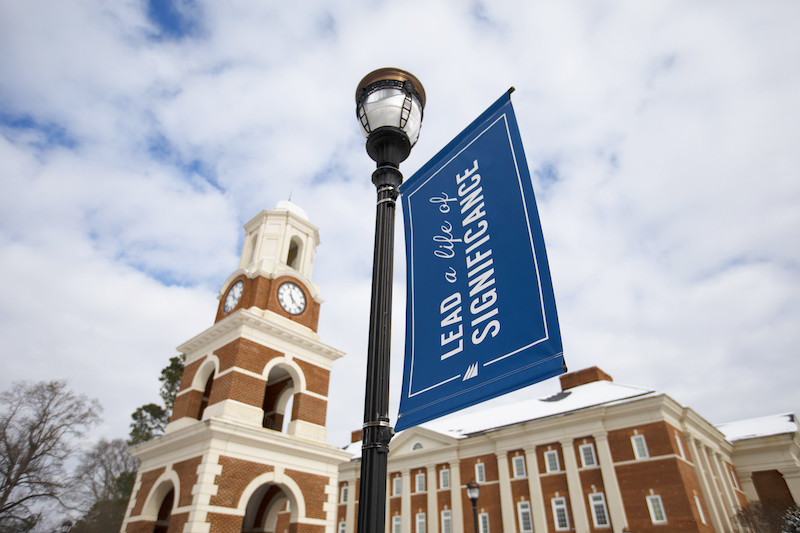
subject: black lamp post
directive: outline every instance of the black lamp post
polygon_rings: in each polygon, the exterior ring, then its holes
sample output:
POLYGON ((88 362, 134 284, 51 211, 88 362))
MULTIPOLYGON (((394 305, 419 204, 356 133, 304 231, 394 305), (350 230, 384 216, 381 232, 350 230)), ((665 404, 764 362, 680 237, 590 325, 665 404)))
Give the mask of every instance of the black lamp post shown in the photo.
POLYGON ((403 178, 398 165, 406 159, 419 136, 425 101, 424 89, 416 77, 405 71, 393 68, 383 68, 370 73, 359 83, 356 93, 357 114, 366 140, 367 153, 377 164, 377 169, 371 176, 377 190, 377 205, 371 307, 367 361, 366 392, 362 444, 361 477, 358 514, 358 533, 380 533, 384 531, 388 445, 393 435, 388 416, 391 327, 395 201, 403 178))
POLYGON ((467 495, 472 503, 473 516, 474 528, 474 533, 479 533, 478 521, 477 506, 477 502, 479 495, 480 487, 478 483, 472 478, 466 485, 467 495))

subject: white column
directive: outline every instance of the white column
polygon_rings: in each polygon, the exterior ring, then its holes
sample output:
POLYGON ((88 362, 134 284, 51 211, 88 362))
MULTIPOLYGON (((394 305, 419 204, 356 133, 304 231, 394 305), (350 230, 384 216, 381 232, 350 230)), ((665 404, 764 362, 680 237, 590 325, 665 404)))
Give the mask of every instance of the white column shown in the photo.
POLYGON ((721 458, 721 454, 716 452, 712 452, 715 467, 719 481, 723 488, 723 492, 725 497, 725 501, 729 519, 737 512, 739 507, 733 491, 734 491, 729 471, 721 458))
POLYGON ((393 533, 391 527, 391 521, 392 519, 390 510, 390 500, 392 493, 392 482, 391 473, 387 473, 387 477, 386 496, 385 526, 384 531, 386 532, 393 533))
POLYGON ((355 503, 359 493, 356 490, 356 483, 355 479, 347 479, 348 487, 348 499, 346 503, 346 511, 345 515, 346 527, 346 533, 354 533, 356 530, 355 503))
POLYGON ((524 448, 528 478, 528 484, 530 496, 531 509, 533 517, 534 529, 535 533, 548 533, 546 517, 545 504, 543 497, 539 475, 539 469, 535 446, 524 448))
POLYGON ((439 520, 437 490, 438 484, 436 466, 432 465, 427 467, 426 476, 427 502, 426 518, 427 520, 427 529, 428 533, 438 533, 439 520))
POLYGON ((560 440, 564 460, 568 486, 568 491, 570 499, 575 529, 576 533, 589 533, 589 523, 579 475, 573 443, 571 439, 560 440))
POLYGON ((410 469, 403 469, 401 472, 402 480, 401 503, 402 529, 401 529, 402 533, 411 533, 413 529, 412 524, 414 518, 411 511, 411 484, 410 469))
POLYGON ((715 481, 714 469, 710 457, 714 455, 714 451, 707 447, 701 445, 701 457, 704 462, 704 465, 710 477, 710 488, 716 489, 711 493, 724 524, 727 524, 727 531, 732 529, 732 523, 728 511, 725 507, 723 500, 718 489, 718 485, 715 481))
POLYGON ((464 531, 463 514, 461 492, 462 494, 460 475, 460 461, 453 461, 449 463, 451 483, 451 498, 452 520, 452 530, 455 532, 464 531))
POLYGON ((719 511, 710 489, 709 482, 703 460, 702 461, 703 446, 702 442, 692 437, 687 438, 690 448, 697 475, 701 484, 701 490, 703 494, 706 505, 711 515, 712 524, 716 531, 723 531, 722 522, 719 511))
POLYGON ((515 507, 512 495, 508 463, 507 451, 501 451, 496 454, 497 464, 498 464, 499 486, 501 506, 501 514, 503 529, 503 533, 516 533, 515 520, 515 507))
POLYGON ((793 471, 789 471, 781 470, 780 473, 782 474, 796 505, 800 505, 800 469, 797 469, 793 471))
POLYGON ((595 443, 605 492, 606 501, 608 505, 614 532, 618 533, 627 527, 627 520, 622 497, 607 437, 607 433, 593 435, 595 439, 595 443))
POLYGON ((747 477, 742 477, 742 472, 737 472, 738 479, 741 487, 748 501, 758 501, 758 496, 754 484, 752 480, 752 474, 748 472, 747 477))

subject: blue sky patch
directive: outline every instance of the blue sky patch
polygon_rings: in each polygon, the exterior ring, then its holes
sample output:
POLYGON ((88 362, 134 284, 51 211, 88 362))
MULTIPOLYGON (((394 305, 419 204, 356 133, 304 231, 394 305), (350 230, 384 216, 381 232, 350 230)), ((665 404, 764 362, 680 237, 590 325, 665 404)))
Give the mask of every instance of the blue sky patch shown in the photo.
POLYGON ((14 116, 10 114, 0 113, 0 129, 4 129, 8 128, 18 134, 23 133, 33 134, 28 142, 32 146, 40 150, 44 150, 56 147, 62 147, 70 149, 75 149, 78 145, 77 140, 70 136, 65 128, 53 122, 40 122, 28 115, 14 116))
POLYGON ((146 0, 147 16, 159 29, 158 34, 153 36, 155 40, 178 40, 195 35, 199 29, 200 11, 199 5, 193 0, 146 0))

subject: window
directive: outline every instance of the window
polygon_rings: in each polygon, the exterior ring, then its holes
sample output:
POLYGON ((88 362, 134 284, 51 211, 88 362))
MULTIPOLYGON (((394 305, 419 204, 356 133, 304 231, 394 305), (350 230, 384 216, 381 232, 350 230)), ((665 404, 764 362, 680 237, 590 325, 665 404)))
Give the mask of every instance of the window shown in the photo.
POLYGON ((420 442, 415 442, 412 446, 411 450, 414 451, 420 450, 423 449, 423 444, 420 442))
POLYGON ((475 463, 475 478, 478 483, 484 483, 486 480, 485 471, 485 467, 483 463, 475 463))
POLYGON ((489 521, 489 517, 488 513, 481 513, 478 515, 479 527, 479 533, 490 533, 489 521))
POLYGON ((651 519, 653 524, 665 524, 667 521, 663 507, 661 497, 658 495, 651 495, 646 497, 651 519))
POLYGON ((525 461, 523 456, 515 456, 512 461, 513 467, 513 476, 516 478, 526 477, 526 472, 525 461))
POLYGON ((450 470, 446 468, 439 471, 439 477, 440 489, 450 489, 450 470))
POLYGON ((349 490, 348 485, 344 485, 341 487, 340 496, 340 503, 346 503, 348 499, 348 494, 349 490))
POLYGON ((593 493, 589 495, 590 509, 591 507, 593 521, 596 528, 603 527, 609 527, 608 513, 605 500, 603 493, 593 493))
POLYGON ((566 500, 564 497, 559 497, 551 499, 551 504, 553 512, 555 527, 557 531, 569 530, 570 528, 567 511, 566 500))
POLYGON ((340 521, 338 525, 338 533, 345 533, 346 531, 346 523, 343 519, 343 521, 340 521))
POLYGON ((699 497, 695 494, 694 497, 695 502, 701 521, 703 524, 707 524, 705 516, 702 507, 699 497))
POLYGON ((677 431, 675 433, 675 438, 679 454, 682 459, 686 460, 686 458, 683 446, 682 441, 677 431))
POLYGON ((649 455, 644 435, 633 435, 631 438, 632 445, 636 459, 644 459, 649 457, 649 455))
POLYGON ((402 491, 402 478, 399 476, 393 478, 392 490, 392 494, 393 496, 397 496, 401 495, 402 491))
POLYGON ((416 492, 426 492, 426 477, 425 473, 419 473, 415 475, 416 487, 416 492))
POLYGON ((452 533, 452 517, 451 510, 441 510, 442 533, 452 533))
POLYGON ((550 451, 546 451, 544 455, 545 458, 546 472, 556 472, 560 471, 560 469, 557 450, 552 450, 550 451))
POLYGON ((533 533, 532 515, 531 514, 530 502, 526 501, 521 501, 517 503, 518 514, 520 529, 520 533, 533 533))
POLYGON ((597 466, 597 462, 595 454, 594 445, 591 443, 580 445, 579 449, 583 467, 590 467, 597 466))
POLYGON ((735 489, 741 490, 737 477, 733 469, 729 469, 729 474, 733 485, 735 489))
POLYGON ((392 533, 401 533, 401 528, 402 524, 400 515, 396 515, 392 517, 392 533))
POLYGON ((426 515, 423 511, 423 513, 416 513, 416 533, 426 533, 426 515))

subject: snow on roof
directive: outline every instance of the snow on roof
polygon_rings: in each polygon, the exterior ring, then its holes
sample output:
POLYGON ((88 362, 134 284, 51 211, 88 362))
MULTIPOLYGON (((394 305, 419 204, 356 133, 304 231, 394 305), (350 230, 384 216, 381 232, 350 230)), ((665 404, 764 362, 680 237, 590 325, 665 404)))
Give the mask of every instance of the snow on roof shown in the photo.
MULTIPOLYGON (((422 424, 421 427, 456 438, 465 438, 469 435, 537 419, 550 417, 601 405, 620 403, 658 394, 658 392, 650 389, 614 383, 609 381, 597 381, 572 388, 547 397, 527 400, 508 405, 499 406, 459 415, 453 415, 422 424)), ((360 458, 362 441, 347 444, 343 450, 354 455, 353 460, 360 458)))
POLYGON ((279 202, 272 210, 287 211, 294 213, 302 218, 307 221, 309 220, 306 212, 300 207, 288 200, 279 201, 279 202))
POLYGON ((609 381, 596 381, 560 392, 550 397, 527 400, 510 405, 499 406, 459 416, 458 415, 432 421, 421 425, 431 430, 457 437, 464 437, 474 433, 482 432, 532 420, 555 416, 600 405, 618 403, 656 394, 655 390, 614 383, 609 381))
POLYGON ((794 433, 798 431, 798 426, 794 414, 790 413, 783 413, 785 414, 772 415, 764 417, 738 421, 717 425, 717 429, 723 433, 730 442, 738 440, 768 436, 794 433))

